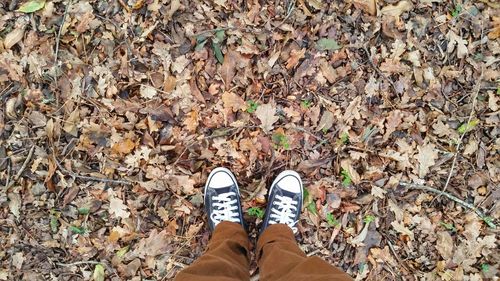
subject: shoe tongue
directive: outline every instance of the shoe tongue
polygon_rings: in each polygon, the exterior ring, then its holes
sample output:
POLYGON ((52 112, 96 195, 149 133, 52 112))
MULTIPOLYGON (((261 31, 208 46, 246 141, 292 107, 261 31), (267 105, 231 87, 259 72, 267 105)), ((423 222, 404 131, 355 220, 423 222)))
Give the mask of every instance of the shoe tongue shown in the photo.
POLYGON ((218 195, 225 193, 231 192, 231 190, 232 186, 227 186, 229 187, 224 187, 215 189, 218 195))
POLYGON ((291 192, 286 190, 282 188, 278 185, 279 189, 280 192, 282 196, 289 197, 293 199, 295 199, 295 197, 299 194, 291 192))

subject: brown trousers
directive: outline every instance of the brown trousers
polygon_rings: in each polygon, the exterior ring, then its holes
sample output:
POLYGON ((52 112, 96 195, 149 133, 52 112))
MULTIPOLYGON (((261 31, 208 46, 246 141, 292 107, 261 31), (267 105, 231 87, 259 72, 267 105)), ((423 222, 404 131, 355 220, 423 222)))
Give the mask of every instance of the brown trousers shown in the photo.
MULTIPOLYGON (((257 256, 261 281, 322 281, 333 280, 342 281, 353 280, 350 276, 321 259, 317 257, 307 257, 297 245, 294 235, 289 227, 285 225, 277 224, 268 227, 261 235, 257 243, 257 256)), ((175 281, 250 281, 249 270, 250 259, 249 252, 250 243, 246 232, 240 224, 229 222, 221 222, 217 226, 209 243, 207 251, 192 264, 176 275, 175 281)))

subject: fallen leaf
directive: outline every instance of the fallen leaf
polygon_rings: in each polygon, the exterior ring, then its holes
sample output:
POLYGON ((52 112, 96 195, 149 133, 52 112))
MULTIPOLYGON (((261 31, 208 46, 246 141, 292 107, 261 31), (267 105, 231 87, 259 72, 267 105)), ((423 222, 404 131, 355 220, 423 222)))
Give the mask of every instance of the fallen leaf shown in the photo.
POLYGON ((463 39, 453 31, 449 30, 447 34, 448 43, 447 48, 447 53, 452 53, 455 49, 456 46, 457 55, 457 58, 463 58, 467 56, 468 52, 467 46, 467 41, 463 39))
POLYGON ((398 18, 401 14, 409 11, 412 10, 413 6, 411 2, 410 1, 402 0, 404 1, 399 1, 398 4, 394 5, 388 5, 382 8, 381 10, 381 14, 383 15, 387 15, 392 16, 398 18))
POLYGON ((236 73, 236 65, 238 61, 239 57, 239 53, 233 50, 229 50, 224 57, 224 61, 221 67, 220 71, 222 79, 223 79, 226 86, 226 89, 229 89, 233 79, 236 73))
POLYGON ((5 49, 9 49, 15 45, 23 39, 24 33, 24 28, 16 28, 6 35, 4 41, 4 45, 5 49))
POLYGON ((198 112, 197 110, 193 110, 187 114, 187 118, 185 119, 183 123, 189 131, 194 132, 198 126, 199 122, 198 121, 198 112))
POLYGON ((225 108, 230 109, 234 112, 238 111, 239 110, 245 111, 247 108, 247 103, 238 95, 232 92, 224 92, 222 95, 222 99, 225 108))
POLYGON ((321 38, 323 39, 319 39, 316 43, 316 48, 321 51, 330 50, 337 50, 341 48, 340 44, 339 46, 336 40, 328 38, 321 38))
POLYGON ((167 234, 167 230, 164 230, 158 233, 156 229, 153 229, 150 234, 149 237, 141 239, 137 244, 135 251, 134 250, 133 255, 142 258, 149 256, 154 257, 161 254, 166 254, 167 250, 170 245, 169 241, 169 237, 172 235, 167 234))
POLYGON ((450 260, 453 255, 453 240, 450 234, 446 231, 441 231, 437 233, 437 235, 436 248, 441 256, 445 259, 443 260, 450 260))
POLYGON ((37 11, 41 9, 45 6, 46 1, 44 0, 31 0, 33 1, 29 1, 20 6, 20 7, 17 11, 25 13, 32 13, 37 11))
POLYGON ((22 268, 22 266, 25 260, 23 252, 16 252, 12 257, 12 264, 17 270, 21 270, 22 268))
POLYGON ((362 230, 356 237, 352 238, 348 238, 347 242, 356 247, 361 246, 363 245, 363 241, 366 239, 368 232, 368 228, 370 223, 365 223, 365 224, 362 230))
POLYGON ((118 154, 122 155, 124 154, 128 154, 133 151, 133 150, 135 147, 135 142, 129 139, 126 139, 124 140, 114 144, 111 149, 114 154, 118 154))
POLYGON ((333 123, 333 117, 334 117, 333 113, 328 110, 325 110, 319 122, 316 130, 319 131, 323 130, 326 131, 332 127, 333 123))
POLYGON ((275 116, 276 112, 276 108, 271 104, 267 104, 263 104, 259 106, 255 112, 256 117, 261 121, 261 123, 260 127, 265 131, 263 132, 269 133, 273 128, 273 124, 279 120, 279 116, 275 116))
POLYGON ((154 98, 157 94, 157 90, 154 88, 150 86, 146 85, 141 85, 140 88, 140 94, 143 98, 150 99, 154 98))
POLYGON ((287 61, 286 65, 286 69, 290 69, 296 66, 300 60, 301 59, 305 56, 305 52, 306 50, 304 47, 303 49, 297 50, 293 50, 290 52, 290 56, 287 61))
POLYGON ((499 38, 500 36, 500 16, 492 16, 492 25, 493 27, 488 34, 488 38, 491 40, 495 40, 499 38))
POLYGON ((103 265, 99 264, 97 264, 94 269, 93 275, 92 276, 94 281, 104 281, 105 279, 105 269, 103 265))
POLYGON ((353 0, 353 2, 354 6, 364 11, 373 16, 376 16, 377 14, 376 0, 353 0))
POLYGON ((426 176, 429 171, 429 168, 435 164, 435 161, 438 157, 438 153, 436 149, 435 148, 434 144, 429 143, 421 146, 418 146, 418 150, 419 152, 416 156, 419 163, 418 173, 420 178, 422 178, 426 176))
POLYGON ((65 120, 63 130, 69 134, 75 137, 77 137, 78 133, 77 124, 78 126, 80 119, 80 115, 79 117, 80 112, 78 108, 71 113, 69 117, 65 120))
POLYGON ((385 193, 386 195, 387 191, 375 185, 372 185, 371 192, 371 194, 378 198, 383 199, 385 198, 385 193))
POLYGON ((113 196, 110 200, 109 211, 110 214, 114 214, 117 218, 127 218, 131 215, 130 214, 127 210, 128 208, 123 202, 121 199, 114 197, 113 196))
POLYGON ((17 193, 10 193, 8 194, 9 204, 9 208, 11 213, 17 218, 21 217, 20 216, 21 198, 19 194, 17 193))
POLYGON ((414 240, 414 233, 406 227, 403 224, 396 221, 392 221, 391 224, 395 230, 399 233, 409 236, 411 240, 414 240))
POLYGON ((195 182, 192 178, 192 177, 185 175, 174 175, 176 176, 172 176, 177 180, 177 189, 182 191, 182 193, 186 195, 193 194, 194 192, 194 186, 195 182))

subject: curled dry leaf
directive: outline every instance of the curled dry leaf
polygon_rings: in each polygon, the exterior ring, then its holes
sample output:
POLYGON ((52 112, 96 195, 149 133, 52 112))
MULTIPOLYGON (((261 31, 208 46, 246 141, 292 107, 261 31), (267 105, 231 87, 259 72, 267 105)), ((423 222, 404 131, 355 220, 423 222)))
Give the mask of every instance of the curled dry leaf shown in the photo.
POLYGON ((401 223, 396 221, 393 221, 391 224, 395 230, 399 233, 409 236, 411 240, 414 240, 414 233, 406 227, 401 223))
POLYGON ((410 11, 413 7, 411 1, 408 1, 404 0, 399 2, 395 5, 388 5, 382 8, 381 10, 381 14, 383 15, 387 15, 392 16, 398 18, 402 13, 410 11))
POLYGON ((11 48, 19 42, 21 41, 24 35, 24 28, 16 28, 5 36, 4 43, 4 45, 5 49, 9 49, 11 48))

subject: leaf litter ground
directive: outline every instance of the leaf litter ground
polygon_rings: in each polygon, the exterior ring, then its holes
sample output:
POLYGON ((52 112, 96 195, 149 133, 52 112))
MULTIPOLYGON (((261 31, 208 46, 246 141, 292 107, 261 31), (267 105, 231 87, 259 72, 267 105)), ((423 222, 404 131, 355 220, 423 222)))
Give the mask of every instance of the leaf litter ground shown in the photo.
MULTIPOLYGON (((253 240, 265 209, 267 186, 282 169, 296 169, 303 175, 306 187, 304 212, 299 223, 300 245, 307 254, 319 256, 340 267, 358 280, 492 280, 499 272, 498 234, 500 165, 499 78, 500 31, 499 6, 495 1, 387 0, 319 1, 315 0, 283 1, 188 1, 182 0, 55 1, 35 0, 0 3, 0 156, 1 256, 0 280, 169 280, 203 253, 209 238, 202 202, 202 187, 210 170, 218 166, 230 167, 239 180, 253 240)), ((258 279, 255 263, 250 271, 258 279)))

